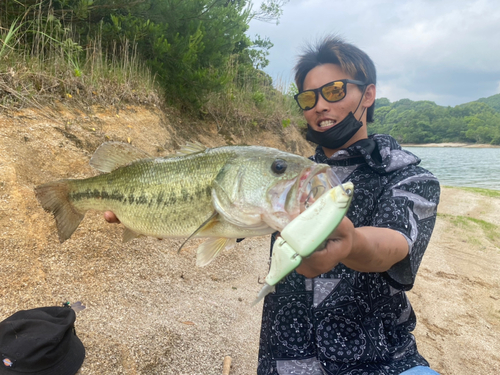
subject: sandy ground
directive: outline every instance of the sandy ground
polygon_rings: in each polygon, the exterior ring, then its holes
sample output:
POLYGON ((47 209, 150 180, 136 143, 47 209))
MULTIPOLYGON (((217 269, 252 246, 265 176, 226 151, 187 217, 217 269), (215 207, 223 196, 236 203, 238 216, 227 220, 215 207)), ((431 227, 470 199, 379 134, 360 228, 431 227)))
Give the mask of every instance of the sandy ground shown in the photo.
MULTIPOLYGON (((112 113, 95 109, 86 113, 75 111, 19 112, 0 115, 0 321, 19 310, 60 304, 65 301, 81 301, 88 307, 78 314, 76 325, 78 334, 86 348, 86 358, 79 375, 221 374, 223 357, 232 356, 231 375, 255 374, 262 304, 249 307, 261 286, 257 281, 266 275, 269 250, 267 238, 248 239, 227 251, 205 268, 195 268, 195 253, 197 242, 193 241, 178 255, 177 249, 181 241, 140 238, 126 244, 121 243, 122 227, 105 223, 100 213, 90 211, 69 241, 59 245, 52 217, 40 208, 32 189, 41 183, 61 178, 82 178, 93 174, 88 162, 94 149, 105 140, 129 141, 154 155, 164 155, 187 138, 180 128, 190 126, 157 111, 130 108, 112 113)), ((498 374, 500 367, 500 198, 492 198, 459 189, 445 188, 443 192, 436 229, 409 298, 416 309, 418 324, 415 333, 420 350, 436 370, 445 375, 498 374)), ((283 139, 271 133, 243 134, 242 143, 272 146, 308 155, 313 149, 292 129, 286 128, 283 139)), ((226 143, 229 138, 218 135, 213 127, 207 124, 205 133, 196 132, 196 140, 209 146, 226 143)))

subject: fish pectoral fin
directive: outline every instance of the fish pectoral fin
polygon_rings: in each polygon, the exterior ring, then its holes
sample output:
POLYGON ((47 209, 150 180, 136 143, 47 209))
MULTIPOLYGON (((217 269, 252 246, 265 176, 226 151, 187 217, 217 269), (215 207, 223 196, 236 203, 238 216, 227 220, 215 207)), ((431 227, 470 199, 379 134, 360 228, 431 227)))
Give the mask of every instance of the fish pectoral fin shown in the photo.
POLYGON ((141 236, 141 235, 128 228, 125 228, 122 238, 122 242, 125 243, 130 241, 141 236))
POLYGON ((118 168, 129 164, 137 160, 151 158, 149 154, 126 143, 118 142, 106 142, 101 144, 94 153, 90 161, 90 165, 94 168, 102 172, 108 173, 118 168))
POLYGON ((218 254, 221 250, 225 248, 229 248, 233 247, 236 243, 236 238, 211 238, 198 247, 197 252, 196 266, 202 267, 208 265, 218 254))
POLYGON ((206 220, 182 243, 177 252, 179 254, 182 249, 186 243, 198 233, 201 231, 213 221, 218 219, 215 218, 218 216, 218 213, 214 211, 210 217, 206 220))

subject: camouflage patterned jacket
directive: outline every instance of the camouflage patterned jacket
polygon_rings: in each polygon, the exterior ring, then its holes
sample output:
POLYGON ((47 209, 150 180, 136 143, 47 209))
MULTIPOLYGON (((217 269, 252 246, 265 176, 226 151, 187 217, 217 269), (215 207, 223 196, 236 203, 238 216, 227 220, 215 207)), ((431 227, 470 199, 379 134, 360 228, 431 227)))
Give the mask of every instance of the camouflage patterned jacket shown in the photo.
POLYGON ((409 255, 385 273, 364 273, 352 270, 341 264, 330 271, 313 279, 308 279, 294 272, 277 285, 276 292, 268 295, 264 302, 258 368, 258 375, 315 375, 336 374, 361 375, 398 374, 417 365, 428 365, 427 361, 418 353, 414 336, 410 333, 415 329, 416 318, 405 291, 411 289, 418 269, 434 228, 440 192, 438 180, 428 171, 418 166, 420 159, 411 153, 403 150, 393 138, 387 135, 375 135, 358 142, 328 158, 319 146, 312 158, 315 162, 328 163, 343 182, 352 181, 355 187, 354 197, 347 215, 355 227, 372 226, 397 230, 405 236, 409 245, 409 255))

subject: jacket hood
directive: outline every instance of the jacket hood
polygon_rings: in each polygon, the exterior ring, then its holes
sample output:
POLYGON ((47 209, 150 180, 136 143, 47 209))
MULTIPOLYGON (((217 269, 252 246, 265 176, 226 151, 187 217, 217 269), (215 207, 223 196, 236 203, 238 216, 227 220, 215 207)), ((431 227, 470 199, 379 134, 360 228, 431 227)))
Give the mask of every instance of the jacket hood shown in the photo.
POLYGON ((383 134, 374 134, 365 139, 359 141, 344 149, 337 152, 329 158, 327 158, 321 146, 317 146, 316 153, 311 159, 318 163, 325 163, 334 166, 344 166, 360 164, 365 162, 373 169, 379 173, 388 173, 405 167, 411 165, 418 165, 422 160, 408 150, 403 150, 396 140, 391 136, 383 134))

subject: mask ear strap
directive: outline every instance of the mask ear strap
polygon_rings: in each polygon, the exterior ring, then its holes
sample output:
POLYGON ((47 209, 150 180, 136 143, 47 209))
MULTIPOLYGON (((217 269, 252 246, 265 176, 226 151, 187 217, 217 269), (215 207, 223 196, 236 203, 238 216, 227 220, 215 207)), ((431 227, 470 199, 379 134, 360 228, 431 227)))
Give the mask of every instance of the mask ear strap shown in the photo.
MULTIPOLYGON (((367 85, 365 85, 363 90, 361 98, 354 112, 353 111, 353 115, 357 110, 363 99, 364 95, 366 91, 367 85)), ((366 109, 367 108, 364 108, 359 119, 357 120, 360 121, 361 121, 361 119, 366 109)))

